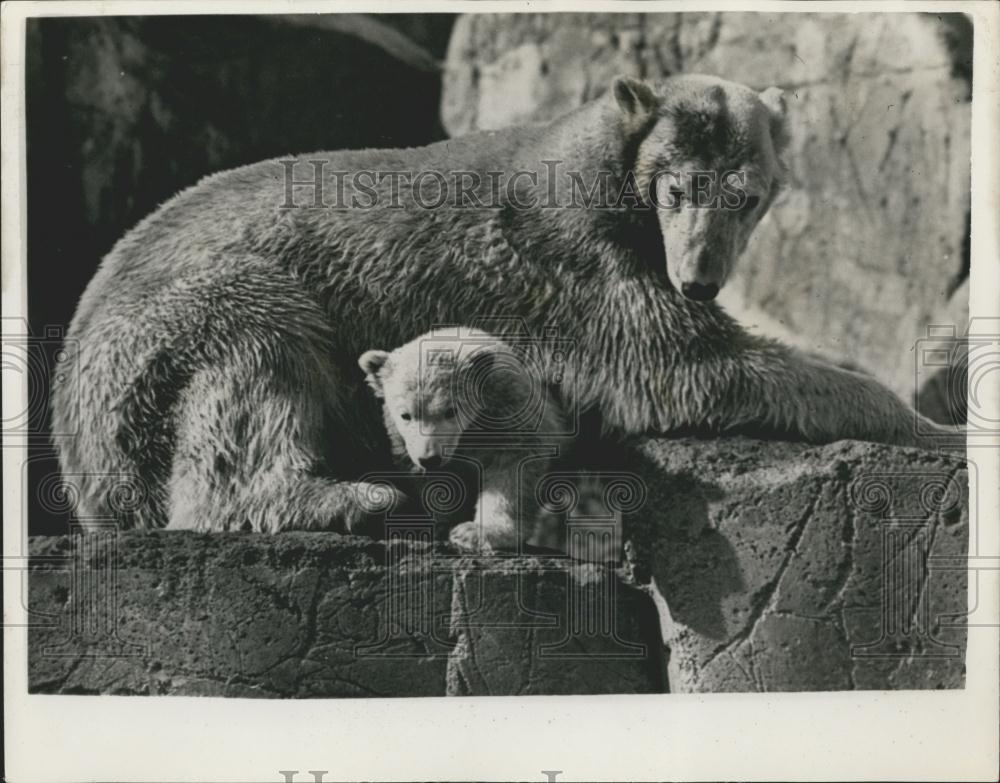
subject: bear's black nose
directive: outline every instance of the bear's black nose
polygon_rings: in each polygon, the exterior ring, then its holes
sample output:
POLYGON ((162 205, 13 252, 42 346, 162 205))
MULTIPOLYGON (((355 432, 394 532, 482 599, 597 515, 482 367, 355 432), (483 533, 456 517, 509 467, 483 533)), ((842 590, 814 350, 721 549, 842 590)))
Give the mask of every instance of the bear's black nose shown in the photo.
POLYGON ((443 463, 442 458, 437 455, 429 455, 431 456, 422 457, 418 460, 421 467, 425 469, 438 469, 443 463))
POLYGON ((714 299, 717 295, 719 291, 719 286, 715 284, 685 283, 682 286, 682 293, 686 298, 696 301, 708 301, 714 299))

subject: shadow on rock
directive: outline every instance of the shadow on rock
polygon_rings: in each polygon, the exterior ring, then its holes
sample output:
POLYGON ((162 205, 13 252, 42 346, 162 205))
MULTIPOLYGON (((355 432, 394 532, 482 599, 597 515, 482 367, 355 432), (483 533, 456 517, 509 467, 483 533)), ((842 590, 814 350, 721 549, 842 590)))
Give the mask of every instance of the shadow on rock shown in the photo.
POLYGON ((625 538, 632 542, 636 557, 635 580, 641 583, 652 583, 666 601, 673 620, 698 634, 714 639, 725 639, 727 634, 722 607, 724 597, 745 590, 745 583, 734 548, 724 535, 714 527, 709 510, 711 504, 724 499, 725 493, 718 485, 700 479, 692 472, 668 472, 635 446, 626 447, 623 463, 644 481, 648 494, 644 506, 626 520, 625 538))

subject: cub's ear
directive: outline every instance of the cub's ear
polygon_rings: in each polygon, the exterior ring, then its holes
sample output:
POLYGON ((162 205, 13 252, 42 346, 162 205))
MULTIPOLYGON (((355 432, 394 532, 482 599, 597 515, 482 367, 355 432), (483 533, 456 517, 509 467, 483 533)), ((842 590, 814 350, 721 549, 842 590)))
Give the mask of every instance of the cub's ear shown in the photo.
POLYGON ((789 141, 789 136, 787 120, 787 106, 784 91, 775 86, 768 88, 759 94, 760 100, 768 111, 770 118, 770 127, 772 142, 776 151, 781 152, 787 145, 789 141))
POLYGON ((378 397, 383 397, 383 387, 380 372, 384 366, 389 357, 389 353, 381 350, 368 350, 359 357, 358 364, 366 374, 366 381, 378 397))
POLYGON ((612 93, 619 108, 625 116, 634 120, 643 121, 655 113, 659 106, 659 102, 652 89, 645 83, 630 77, 618 76, 612 81, 612 93))

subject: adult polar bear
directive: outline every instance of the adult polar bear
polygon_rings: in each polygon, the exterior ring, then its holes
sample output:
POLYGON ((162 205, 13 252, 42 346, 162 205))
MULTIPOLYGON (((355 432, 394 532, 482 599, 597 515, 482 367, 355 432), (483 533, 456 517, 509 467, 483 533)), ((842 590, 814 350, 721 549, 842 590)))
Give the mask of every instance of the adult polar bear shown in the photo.
POLYGON ((324 186, 329 195, 345 186, 342 172, 475 172, 483 178, 476 194, 497 201, 479 209, 448 204, 429 210, 392 177, 339 195, 341 205, 360 195, 369 208, 309 209, 316 194, 302 194, 303 208, 287 208, 286 167, 272 160, 211 176, 166 203, 123 238, 107 256, 82 298, 67 337, 80 379, 76 394, 61 390, 53 399, 54 431, 78 433, 58 446, 63 474, 79 477, 77 516, 116 516, 124 526, 223 530, 354 529, 371 519, 359 502, 365 490, 355 479, 376 462, 385 436, 355 359, 374 345, 401 345, 436 324, 477 324, 484 315, 514 316, 537 332, 553 326, 574 344, 562 385, 571 405, 597 408, 606 429, 619 434, 663 432, 691 426, 724 430, 754 423, 821 443, 848 437, 917 446, 914 412, 872 379, 801 358, 778 344, 750 336, 711 302, 750 235, 780 186, 785 117, 780 90, 757 91, 704 76, 680 76, 653 87, 618 77, 607 95, 547 125, 481 133, 416 149, 339 152, 304 157, 326 160, 324 186), (667 208, 683 180, 654 176, 665 170, 716 172, 709 194, 720 195, 721 176, 732 169, 746 173, 741 209, 667 208), (609 194, 636 189, 643 202, 609 209, 542 208, 544 195, 558 197, 604 176, 609 194), (138 476, 148 491, 144 502, 124 511, 111 503, 113 481, 121 476, 138 476), (518 175, 515 187, 495 191, 488 172, 541 172, 541 179, 518 175))

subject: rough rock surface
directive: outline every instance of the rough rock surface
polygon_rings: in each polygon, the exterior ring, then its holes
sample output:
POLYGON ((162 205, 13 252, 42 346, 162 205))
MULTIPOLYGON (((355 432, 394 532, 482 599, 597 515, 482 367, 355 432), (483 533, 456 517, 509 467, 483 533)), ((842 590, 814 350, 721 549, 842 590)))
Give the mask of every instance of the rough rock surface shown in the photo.
POLYGON ((605 92, 616 73, 656 79, 681 72, 705 72, 763 89, 776 84, 787 91, 791 131, 789 187, 759 227, 737 274, 723 292, 723 304, 747 325, 835 359, 850 361, 874 373, 907 400, 914 396, 914 343, 946 312, 962 333, 969 308, 966 292, 948 302, 968 270, 967 246, 970 175, 970 103, 971 39, 967 21, 958 14, 809 14, 690 13, 682 14, 466 14, 456 23, 446 63, 442 114, 445 127, 453 135, 555 117, 605 92))
POLYGON ((31 539, 29 681, 31 692, 302 697, 916 688, 960 687, 964 682, 967 516, 965 464, 957 458, 851 442, 822 447, 732 439, 651 440, 633 445, 631 469, 647 484, 646 503, 623 519, 629 557, 617 571, 549 556, 461 558, 440 545, 424 543, 417 527, 390 544, 334 534, 226 535, 132 532, 31 539))
POLYGON ((614 572, 592 565, 581 570, 562 559, 530 557, 472 560, 432 544, 409 541, 390 544, 334 534, 231 535, 127 532, 101 542, 100 535, 33 538, 29 601, 35 624, 30 632, 29 678, 32 692, 271 697, 347 697, 547 693, 644 692, 664 689, 653 604, 640 590, 619 584, 614 572), (597 633, 569 634, 566 599, 572 585, 615 589, 627 595, 616 603, 618 634, 609 640, 597 633), (114 595, 106 581, 106 543, 118 549, 114 595), (117 605, 116 622, 110 622, 107 607, 117 605))
POLYGON ((652 564, 649 585, 660 613, 662 638, 669 652, 668 679, 672 692, 816 690, 960 687, 964 681, 964 666, 968 528, 968 480, 963 459, 917 451, 849 441, 822 447, 725 439, 705 441, 646 441, 633 468, 646 481, 650 496, 627 533, 643 552, 641 560, 652 564))
POLYGON ((648 597, 599 566, 552 564, 546 569, 529 567, 518 561, 498 566, 480 561, 456 574, 452 626, 458 644, 449 661, 447 689, 448 695, 500 695, 665 692, 665 670, 655 611, 648 597))

